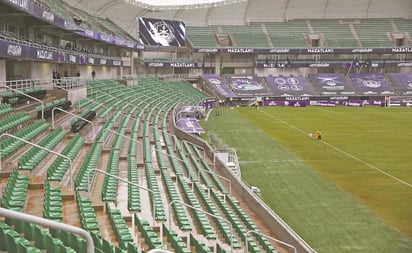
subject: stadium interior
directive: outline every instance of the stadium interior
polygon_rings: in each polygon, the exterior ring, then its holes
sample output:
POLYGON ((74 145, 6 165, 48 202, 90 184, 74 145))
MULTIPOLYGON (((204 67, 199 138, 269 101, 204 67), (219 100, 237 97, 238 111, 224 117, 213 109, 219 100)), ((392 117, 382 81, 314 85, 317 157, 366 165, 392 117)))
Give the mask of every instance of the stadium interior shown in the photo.
POLYGON ((259 189, 243 183, 236 152, 214 150, 201 136, 205 132, 200 123, 210 110, 222 106, 412 106, 412 2, 408 0, 347 0, 246 0, 206 1, 190 4, 154 4, 136 0, 113 1, 105 0, 0 0, 0 252, 198 252, 317 252, 258 198, 259 189))

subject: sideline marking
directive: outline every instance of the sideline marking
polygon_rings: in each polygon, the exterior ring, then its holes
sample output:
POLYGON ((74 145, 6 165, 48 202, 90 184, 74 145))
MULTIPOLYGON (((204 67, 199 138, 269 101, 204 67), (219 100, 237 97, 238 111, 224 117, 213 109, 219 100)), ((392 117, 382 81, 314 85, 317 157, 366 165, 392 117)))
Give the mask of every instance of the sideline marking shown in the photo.
POLYGON ((330 110, 317 108, 318 110, 327 112, 331 113, 335 113, 336 115, 337 112, 330 110))
MULTIPOLYGON (((366 162, 332 145, 322 140, 321 141, 322 143, 339 152, 373 169, 397 181, 407 186, 412 188, 412 184, 409 184, 409 183, 390 174, 366 162)), ((276 120, 285 125, 305 135, 307 135, 304 131, 278 118, 277 117, 270 114, 261 110, 258 110, 261 112, 276 120)))

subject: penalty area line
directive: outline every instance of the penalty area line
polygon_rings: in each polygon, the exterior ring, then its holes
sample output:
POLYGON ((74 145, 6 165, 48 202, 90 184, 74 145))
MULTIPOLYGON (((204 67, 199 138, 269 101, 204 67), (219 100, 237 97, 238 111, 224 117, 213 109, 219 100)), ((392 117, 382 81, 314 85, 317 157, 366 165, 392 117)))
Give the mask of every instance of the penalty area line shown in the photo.
MULTIPOLYGON (((375 170, 386 176, 387 176, 399 182, 400 183, 412 188, 412 184, 409 183, 390 174, 360 159, 328 143, 322 140, 320 142, 333 149, 357 161, 369 167, 370 168, 375 170)), ((305 135, 306 137, 306 133, 302 130, 278 118, 268 113, 261 110, 258 110, 261 112, 265 114, 271 118, 305 135)))

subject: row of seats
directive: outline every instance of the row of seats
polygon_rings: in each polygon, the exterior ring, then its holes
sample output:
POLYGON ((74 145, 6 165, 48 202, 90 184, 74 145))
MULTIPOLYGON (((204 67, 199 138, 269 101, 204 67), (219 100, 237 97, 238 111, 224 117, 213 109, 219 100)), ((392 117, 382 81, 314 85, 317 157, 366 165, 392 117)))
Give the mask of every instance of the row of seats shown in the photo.
MULTIPOLYGON (((178 162, 178 160, 174 157, 172 157, 171 160, 172 169, 176 175, 183 175, 183 171, 181 167, 178 162)), ((166 149, 168 153, 173 153, 173 150, 170 139, 164 134, 164 138, 166 145, 166 149)), ((179 144, 179 142, 177 136, 173 135, 175 136, 172 137, 175 149, 177 149, 179 144)))
MULTIPOLYGON (((48 180, 56 181, 60 181, 63 177, 69 168, 70 166, 70 161, 64 158, 59 156, 50 166, 47 171, 47 176, 48 180)), ((63 151, 60 153, 65 156, 67 156, 72 162, 80 151, 84 143, 84 138, 80 137, 80 135, 79 134, 75 134, 71 140, 69 144, 67 144, 63 151)))
MULTIPOLYGON (((141 211, 140 190, 140 188, 134 185, 130 184, 128 184, 128 210, 131 211, 141 211)), ((135 156, 129 154, 128 159, 128 181, 129 181, 135 184, 139 184, 138 178, 138 174, 136 158, 135 156)))
POLYGON ((95 233, 100 239, 101 235, 99 224, 91 200, 88 198, 82 198, 79 191, 76 191, 76 198, 78 209, 78 214, 80 218, 81 227, 85 230, 91 232, 95 233))
MULTIPOLYGON (((32 99, 20 93, 16 92, 8 91, 6 91, 1 94, 3 103, 7 103, 13 105, 19 103, 24 103, 27 101, 31 101, 32 99)), ((39 98, 37 99, 42 99, 44 98, 46 94, 46 90, 42 90, 41 88, 36 87, 34 88, 29 88, 21 90, 20 91, 32 97, 39 98)))
MULTIPOLYGON (((103 201, 115 201, 117 197, 118 179, 108 175, 104 176, 102 191, 101 192, 103 201)), ((119 176, 119 166, 120 152, 121 151, 112 149, 110 152, 109 158, 107 164, 106 172, 115 176, 119 176)))
MULTIPOLYGON (((190 222, 183 206, 181 205, 173 205, 173 210, 175 214, 179 228, 184 231, 188 231, 192 230, 191 222, 190 222)), ((165 184, 167 193, 169 197, 170 201, 181 201, 181 200, 172 180, 169 174, 166 170, 161 170, 162 177, 164 184, 165 184)))
MULTIPOLYGON (((13 135, 24 140, 29 141, 35 137, 37 136, 48 128, 51 125, 44 120, 39 120, 32 123, 24 128, 13 133, 13 135)), ((0 144, 1 146, 1 157, 2 159, 6 157, 14 152, 20 147, 24 144, 24 142, 12 137, 5 137, 0 144)))
POLYGON ((19 112, 6 117, 0 119, 0 134, 4 133, 15 127, 19 127, 24 123, 29 121, 32 117, 25 112, 19 112))
POLYGON ((13 110, 10 106, 9 104, 3 103, 4 104, 0 104, 0 115, 3 115, 8 113, 13 112, 13 110))
POLYGON ((43 229, 38 225, 21 221, 19 223, 16 221, 14 222, 19 225, 15 226, 18 231, 23 234, 25 239, 33 241, 35 247, 39 249, 43 252, 64 253, 76 253, 82 251, 77 251, 69 246, 66 245, 63 241, 56 237, 56 233, 52 234, 53 230, 48 231, 43 229))
POLYGON ((114 245, 109 241, 103 238, 99 238, 94 232, 90 233, 93 239, 95 250, 94 252, 97 253, 144 253, 141 251, 139 251, 136 244, 132 242, 128 242, 127 245, 127 250, 125 250, 119 247, 114 245))
POLYGON ((25 252, 36 253, 41 253, 41 250, 31 245, 30 241, 23 237, 21 237, 19 233, 13 229, 7 224, 2 222, 0 222, 0 249, 1 251, 12 252, 21 253, 25 252))
MULTIPOLYGON (((143 129, 143 155, 146 178, 147 184, 149 189, 153 191, 153 194, 150 194, 151 204, 153 201, 155 206, 152 206, 152 210, 154 210, 155 214, 155 220, 166 220, 166 216, 161 196, 160 190, 154 170, 151 163, 152 162, 150 141, 148 131, 148 121, 146 119, 144 124, 147 124, 143 129)), ((147 113, 146 116, 147 118, 147 113)))
MULTIPOLYGON (((244 223, 245 225, 248 230, 258 231, 258 228, 247 214, 240 206, 239 204, 234 198, 227 196, 226 199, 231 207, 244 223)), ((271 244, 266 237, 264 237, 255 234, 255 236, 266 252, 276 252, 275 248, 271 244)))
MULTIPOLYGON (((206 216, 206 214, 197 210, 192 210, 192 211, 199 226, 202 234, 209 240, 211 240, 216 239, 216 235, 214 230, 206 216)), ((184 195, 187 203, 196 208, 202 209, 196 197, 188 185, 183 176, 177 176, 178 183, 181 188, 184 195)))
POLYGON ((133 238, 125 221, 119 209, 114 208, 110 206, 109 202, 106 202, 106 211, 108 214, 109 220, 113 231, 118 242, 120 248, 125 249, 127 249, 127 246, 129 242, 133 242, 133 238))
MULTIPOLYGON (((35 168, 42 160, 48 153, 47 151, 38 147, 32 147, 29 151, 19 158, 18 163, 18 168, 20 169, 31 170, 35 168)), ((58 127, 41 140, 37 145, 47 149, 51 150, 65 137, 67 133, 62 127, 58 127)))
MULTIPOLYGON (((137 155, 137 142, 136 142, 132 140, 137 140, 138 136, 138 132, 132 129, 132 132, 130 133, 130 137, 128 149, 128 155, 135 156, 137 155)), ((137 129, 138 127, 138 123, 134 125, 137 125, 137 129)), ((137 120, 136 120, 137 122, 139 121, 137 120)))
POLYGON ((213 252, 210 248, 206 246, 204 242, 196 239, 193 235, 194 234, 190 233, 190 243, 192 247, 194 247, 196 253, 213 253, 213 252))
POLYGON ((84 126, 88 124, 88 122, 84 120, 83 119, 83 118, 89 121, 90 121, 96 116, 96 112, 93 110, 89 111, 86 114, 82 115, 82 119, 72 119, 70 122, 72 132, 75 133, 79 132, 84 126))
MULTIPOLYGON (((237 239, 230 229, 230 227, 226 222, 221 219, 214 218, 215 222, 215 223, 219 229, 227 244, 232 245, 232 247, 236 249, 241 248, 241 246, 237 239)), ((195 189, 206 208, 208 212, 219 216, 220 212, 218 209, 202 188, 198 183, 194 183, 195 189)))
POLYGON ((2 207, 16 211, 22 212, 25 203, 27 190, 29 183, 29 177, 24 175, 20 175, 17 169, 15 167, 11 173, 6 184, 1 200, 1 205, 2 207))
MULTIPOLYGON (((77 253, 86 253, 87 251, 87 245, 86 241, 82 238, 73 233, 61 230, 53 229, 49 229, 50 234, 55 238, 61 240, 64 245, 71 248, 77 253)), ((31 227, 34 224, 30 224, 31 227)))
POLYGON ((114 138, 113 136, 112 149, 120 150, 123 143, 123 136, 125 135, 126 131, 126 127, 122 126, 119 126, 117 133, 119 133, 120 134, 115 134, 114 138))
POLYGON ((152 206, 152 210, 156 211, 155 212, 155 219, 159 221, 165 221, 166 219, 165 211, 162 200, 159 186, 157 182, 157 179, 152 166, 150 163, 145 163, 145 169, 147 184, 149 189, 154 192, 154 194, 150 194, 151 202, 152 203, 156 206, 152 206), (153 200, 154 197, 154 202, 153 200))
POLYGON ((51 186, 49 181, 45 179, 44 188, 43 217, 52 220, 60 222, 62 222, 63 218, 63 211, 62 200, 61 189, 58 187, 53 187, 51 186))
MULTIPOLYGON (((50 102, 46 102, 43 109, 43 117, 47 119, 48 118, 52 117, 52 112, 54 108, 60 108, 64 110, 65 110, 71 106, 71 101, 66 100, 66 98, 59 98, 61 99, 57 99, 50 102)), ((37 118, 39 119, 42 118, 42 106, 40 105, 36 107, 37 114, 37 118)), ((57 112, 59 111, 55 111, 55 113, 57 112)))
POLYGON ((76 176, 75 181, 75 186, 77 190, 87 191, 89 183, 88 180, 89 171, 97 168, 97 164, 102 152, 102 144, 100 143, 94 142, 91 146, 76 176))
POLYGON ((185 173, 188 175, 190 180, 192 181, 196 181, 198 180, 196 172, 193 170, 191 166, 189 166, 187 161, 185 153, 183 151, 181 143, 180 143, 176 137, 175 138, 175 143, 178 155, 181 160, 186 161, 183 165, 185 169, 185 173))
POLYGON ((182 240, 182 238, 178 236, 178 235, 175 231, 171 230, 168 229, 164 223, 163 222, 162 230, 163 228, 164 235, 166 235, 167 240, 171 245, 173 248, 175 253, 191 253, 191 251, 188 247, 186 243, 182 240))
POLYGON ((138 230, 142 236, 146 245, 147 245, 149 249, 165 249, 164 245, 162 243, 161 239, 159 238, 157 234, 147 220, 141 219, 135 214, 135 225, 137 226, 138 230))
MULTIPOLYGON (((207 173, 209 174, 209 177, 211 177, 214 183, 214 184, 217 188, 220 191, 224 194, 228 194, 228 190, 222 185, 222 183, 215 174, 211 173, 207 173)), ((205 159, 200 159, 200 163, 203 167, 204 170, 212 172, 211 168, 210 167, 205 159)), ((193 147, 195 153, 197 157, 201 157, 200 153, 197 147, 193 147)))
POLYGON ((78 101, 74 104, 76 108, 83 108, 89 105, 93 102, 93 100, 86 98, 78 101))
MULTIPOLYGON (((260 247, 257 244, 251 237, 246 238, 247 229, 246 229, 238 218, 228 205, 221 198, 215 191, 211 190, 211 194, 216 203, 217 203, 227 219, 230 221, 233 226, 233 227, 243 242, 248 241, 248 247, 252 253, 260 253, 261 251, 260 247)), ((266 251, 276 253, 276 251, 273 247, 273 251, 266 251)))
MULTIPOLYGON (((183 146, 190 159, 196 170, 198 175, 200 175, 201 178, 203 182, 203 184, 205 184, 207 188, 212 188, 213 186, 213 184, 211 183, 207 174, 204 170, 200 168, 199 159, 199 158, 194 155, 191 148, 188 143, 189 142, 183 141, 183 146)), ((200 182, 200 178, 196 179, 200 182)))

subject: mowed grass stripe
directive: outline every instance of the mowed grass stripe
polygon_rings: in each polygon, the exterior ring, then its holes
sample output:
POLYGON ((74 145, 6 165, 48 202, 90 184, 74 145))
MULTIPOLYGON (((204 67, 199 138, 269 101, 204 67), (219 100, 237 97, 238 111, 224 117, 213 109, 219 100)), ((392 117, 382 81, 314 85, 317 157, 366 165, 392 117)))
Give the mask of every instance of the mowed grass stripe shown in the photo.
MULTIPOLYGON (((379 181, 382 175, 363 167, 358 163, 353 166, 353 160, 308 137, 307 133, 316 131, 321 123, 325 140, 336 145, 333 139, 351 140, 345 136, 338 136, 345 129, 350 129, 350 120, 345 116, 353 108, 345 108, 349 111, 331 108, 324 112, 313 108, 264 108, 258 109, 275 115, 296 128, 303 129, 301 134, 294 129, 276 121, 252 108, 221 109, 221 117, 211 117, 208 122, 204 122, 205 129, 212 131, 228 145, 235 148, 241 163, 242 177, 248 184, 258 186, 262 191, 262 198, 271 207, 309 243, 320 252, 406 252, 412 250, 412 240, 385 223, 376 214, 383 215, 371 207, 387 204, 374 201, 380 198, 392 198, 397 207, 385 208, 389 217, 400 215, 405 227, 410 223, 410 204, 407 197, 411 194, 388 180, 379 181), (378 188, 382 192, 378 198, 370 193, 378 188), (362 194, 356 195, 350 188, 354 188, 362 194), (351 187, 346 187, 342 182, 350 185, 355 184, 351 187), (363 200, 363 198, 372 202, 367 204, 363 200), (279 163, 264 163, 275 160, 279 163), (246 161, 262 161, 262 163, 252 162, 246 161), (395 189, 396 196, 391 196, 395 189), (342 119, 341 124, 336 121, 342 119)), ((358 132, 364 134, 362 128, 367 128, 362 125, 357 131, 349 130, 350 136, 358 132)), ((396 175, 411 178, 409 173, 396 175)), ((400 164, 399 167, 404 168, 409 166, 400 164)), ((403 225, 399 223, 390 223, 396 225, 403 225)))

